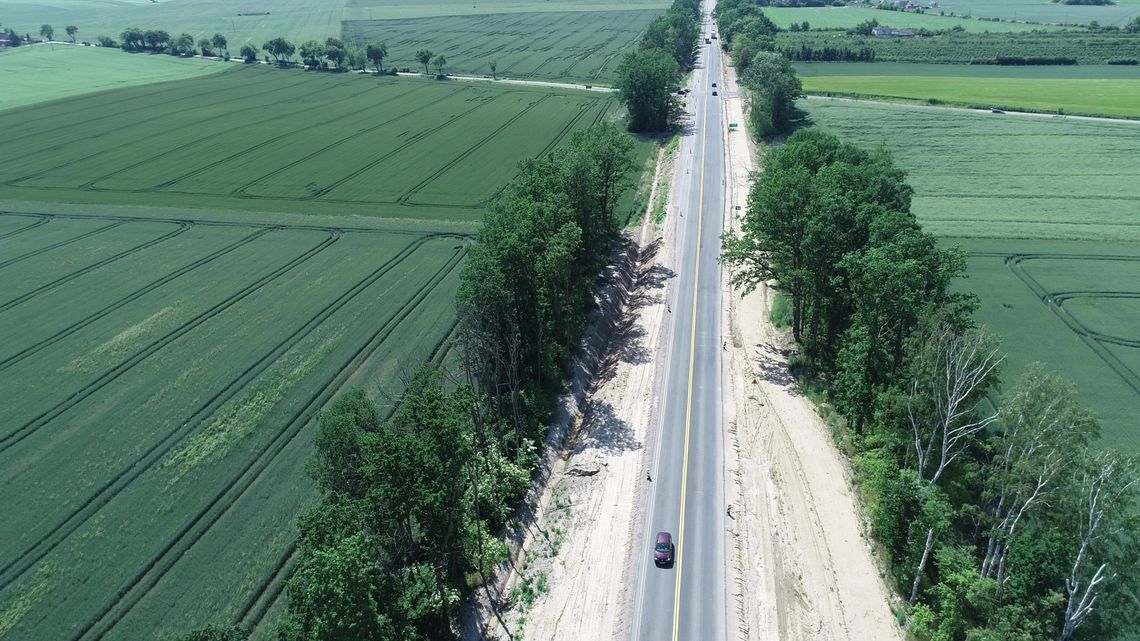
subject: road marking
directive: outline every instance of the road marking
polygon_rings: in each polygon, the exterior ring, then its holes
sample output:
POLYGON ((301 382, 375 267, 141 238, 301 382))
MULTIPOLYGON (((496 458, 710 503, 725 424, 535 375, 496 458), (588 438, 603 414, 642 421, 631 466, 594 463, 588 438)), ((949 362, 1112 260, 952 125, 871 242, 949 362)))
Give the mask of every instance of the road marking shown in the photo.
POLYGON ((696 237, 696 251, 695 258, 689 366, 685 421, 678 537, 676 547, 676 568, 675 599, 673 613, 672 640, 677 641, 679 633, 679 618, 681 598, 683 550, 687 486, 687 478, 691 422, 697 319, 703 212, 704 173, 707 131, 708 98, 709 94, 707 90, 704 95, 703 115, 706 119, 701 137, 700 171, 699 176, 700 183, 696 237))

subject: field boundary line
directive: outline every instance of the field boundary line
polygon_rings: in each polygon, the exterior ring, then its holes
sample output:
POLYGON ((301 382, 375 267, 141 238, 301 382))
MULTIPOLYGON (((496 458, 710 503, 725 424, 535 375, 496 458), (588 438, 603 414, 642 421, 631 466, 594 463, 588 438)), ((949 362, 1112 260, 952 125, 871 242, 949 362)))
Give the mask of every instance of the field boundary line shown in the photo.
POLYGON ((82 401, 88 398, 142 361, 212 318, 321 252, 339 240, 340 234, 330 233, 327 238, 289 261, 203 311, 181 325, 153 341, 148 345, 71 394, 59 403, 28 421, 18 428, 0 438, 0 453, 4 452, 82 401))
POLYGON ((146 249, 182 234, 192 228, 192 222, 177 220, 169 220, 164 222, 178 226, 175 230, 119 252, 85 267, 79 269, 29 291, 10 300, 0 304, 0 313, 4 312, 33 298, 58 287, 68 282, 133 254, 146 249))

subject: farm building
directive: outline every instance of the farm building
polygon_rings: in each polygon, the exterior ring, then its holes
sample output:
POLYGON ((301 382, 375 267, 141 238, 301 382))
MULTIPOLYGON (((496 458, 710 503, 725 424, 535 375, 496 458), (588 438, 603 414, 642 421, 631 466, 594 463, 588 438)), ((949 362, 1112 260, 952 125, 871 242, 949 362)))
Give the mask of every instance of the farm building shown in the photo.
POLYGON ((907 29, 896 29, 884 26, 880 26, 872 28, 872 35, 878 37, 914 37, 914 31, 907 29))

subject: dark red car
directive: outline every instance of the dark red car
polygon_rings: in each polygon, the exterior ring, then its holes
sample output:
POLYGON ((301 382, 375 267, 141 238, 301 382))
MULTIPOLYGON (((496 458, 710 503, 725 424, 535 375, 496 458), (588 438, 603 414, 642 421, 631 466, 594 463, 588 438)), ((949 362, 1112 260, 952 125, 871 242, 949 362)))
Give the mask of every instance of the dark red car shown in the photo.
POLYGON ((657 566, 666 567, 671 567, 674 561, 675 547, 672 540, 671 534, 667 532, 659 532, 656 536, 656 541, 654 549, 654 561, 657 566))

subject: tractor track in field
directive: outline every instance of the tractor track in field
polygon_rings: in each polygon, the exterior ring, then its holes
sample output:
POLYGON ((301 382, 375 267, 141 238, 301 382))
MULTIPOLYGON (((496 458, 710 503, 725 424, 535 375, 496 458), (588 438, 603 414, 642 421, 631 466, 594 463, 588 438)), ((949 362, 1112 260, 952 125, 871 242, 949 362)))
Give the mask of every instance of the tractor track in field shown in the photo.
POLYGON ((172 231, 119 252, 85 267, 79 269, 29 291, 0 305, 0 314, 29 300, 82 276, 128 256, 147 249, 184 233, 192 227, 193 223, 188 221, 172 220, 160 221, 178 226, 172 231))
MULTIPOLYGON (((329 184, 307 194, 293 199, 302 201, 315 200, 394 156, 427 137, 445 128, 494 101, 497 96, 487 100, 481 100, 470 108, 433 127, 418 132, 400 144, 329 184)), ((350 136, 338 140, 267 175, 239 187, 230 193, 234 197, 254 199, 279 199, 279 197, 250 194, 247 190, 266 178, 281 173, 310 159, 331 150, 354 137, 350 136)), ((369 133, 382 125, 378 125, 366 131, 369 133)), ((411 115, 410 113, 399 117, 394 120, 411 115)))
POLYGON ((176 446, 213 416, 225 403, 234 398, 247 386, 330 317, 436 236, 428 235, 407 245, 320 310, 201 404, 176 428, 122 468, 93 494, 79 503, 74 511, 37 541, 23 550, 11 561, 0 569, 0 589, 5 588, 53 550, 134 481, 161 460, 176 446))
MULTIPOLYGON (((228 195, 243 198, 268 199, 281 199, 276 197, 270 197, 247 193, 247 191, 262 181, 284 172, 329 151, 342 144, 360 136, 369 134, 395 122, 413 116, 416 112, 406 112, 355 132, 348 136, 343 137, 301 157, 293 160, 286 164, 262 175, 231 190, 228 195)), ((461 87, 455 89, 441 98, 448 98, 466 89, 461 87)), ((168 193, 196 194, 198 192, 190 192, 174 190, 169 190, 168 193)), ((226 160, 231 160, 255 149, 251 148, 250 148, 226 160)), ((293 135, 299 132, 295 131, 286 135, 293 135)), ((286 198, 292 201, 296 198, 286 198)))
MULTIPOLYGON (((90 185, 101 180, 150 163, 161 157, 179 152, 198 143, 241 130, 259 122, 256 118, 253 122, 237 125, 189 142, 166 149, 107 174, 95 178, 80 186, 80 190, 88 190, 90 185)), ((129 148, 140 144, 137 138, 108 147, 102 147, 96 152, 80 157, 70 159, 58 165, 38 170, 35 174, 27 175, 5 181, 4 184, 20 187, 20 183, 37 178, 117 150, 129 148)), ((179 123, 179 129, 194 127, 215 118, 211 117, 199 121, 179 123)), ((315 106, 290 113, 290 117, 316 109, 328 107, 327 102, 315 106)), ((266 95, 293 88, 298 85, 288 85, 251 98, 261 99, 266 95)), ((294 99, 299 100, 326 93, 328 89, 312 91, 294 99)), ((354 98, 367 92, 367 89, 347 97, 354 98)), ((99 134, 104 136, 116 133, 116 131, 99 134)), ((123 127, 127 129, 134 128, 133 124, 123 127)))
POLYGON ((19 427, 0 438, 0 455, 4 452, 59 416, 112 382, 139 363, 179 338, 216 316, 336 243, 341 235, 337 233, 330 233, 324 240, 277 268, 203 311, 184 323, 154 340, 150 344, 106 371, 94 380, 75 391, 62 401, 29 420, 19 427))
MULTIPOLYGON (((1025 269, 1024 262, 1028 260, 1080 260, 1140 262, 1140 256, 1076 254, 1013 254, 994 252, 977 252, 970 255, 1002 258, 1009 269, 1018 278, 1075 334, 1134 392, 1140 396, 1140 375, 1105 347, 1104 343, 1117 344, 1129 347, 1140 346, 1140 341, 1107 335, 1090 328, 1063 306, 1064 298, 1058 300, 1056 296, 1063 296, 1067 292, 1055 293, 1049 291, 1025 269)), ((1091 292, 1102 297, 1127 298, 1140 298, 1140 292, 1091 292)))
POLYGON ((452 257, 405 304, 338 368, 333 382, 315 395, 296 412, 270 443, 243 467, 235 479, 214 495, 211 501, 186 525, 131 579, 117 591, 112 602, 71 637, 70 641, 101 640, 137 605, 191 547, 207 533, 293 440, 356 369, 366 362, 404 320, 408 317, 451 271, 459 265, 466 254, 466 246, 459 246, 452 257))
POLYGON ((408 198, 461 162, 511 126, 517 121, 548 99, 550 95, 544 95, 527 105, 501 125, 490 132, 484 137, 429 174, 419 182, 403 192, 397 199, 398 204, 405 204, 408 198))
MULTIPOLYGON (((212 160, 198 168, 153 186, 136 189, 99 188, 95 185, 104 180, 124 173, 153 162, 164 155, 180 152, 207 141, 218 138, 224 138, 234 132, 249 128, 250 124, 244 123, 205 136, 172 148, 93 179, 81 185, 79 189, 86 191, 124 191, 132 193, 145 193, 162 190, 185 179, 198 175, 250 152, 291 136, 306 131, 305 127, 290 130, 284 133, 264 139, 252 146, 220 159, 212 160)), ((343 119, 355 116, 387 103, 404 97, 422 88, 417 87, 386 99, 377 101, 359 109, 353 110, 321 125, 333 124, 343 119)), ((290 113, 290 117, 328 108, 330 102, 324 102, 290 113)), ((358 97, 376 89, 382 85, 374 85, 339 100, 348 100, 358 97)), ((302 96, 306 98, 325 92, 317 91, 302 96)))
POLYGON ((67 239, 27 252, 23 254, 0 262, 0 269, 2 269, 19 262, 67 245, 71 243, 86 239, 108 230, 118 227, 124 224, 123 222, 113 222, 107 225, 71 238, 67 239))
POLYGON ((52 345, 156 289, 243 246, 270 232, 271 228, 257 230, 239 240, 195 260, 157 279, 77 321, 71 325, 40 341, 0 360, 0 373, 28 357, 52 345))
POLYGON ((37 220, 23 227, 0 234, 0 240, 21 234, 51 222, 53 216, 49 214, 45 214, 41 215, 37 214, 15 214, 18 215, 25 215, 38 218, 37 220))
MULTIPOLYGON (((103 116, 71 123, 51 130, 53 134, 74 127, 89 127, 93 123, 110 118, 114 118, 141 111, 146 111, 158 109, 168 104, 184 104, 188 101, 184 95, 177 99, 120 111, 116 111, 103 116)), ((200 109, 202 105, 196 102, 191 106, 134 121, 124 127, 133 127, 159 119, 177 115, 189 111, 200 109)), ((232 92, 236 88, 227 86, 193 95, 195 102, 199 99, 221 93, 232 92)), ((38 131, 6 140, 5 143, 14 143, 25 139, 43 135, 44 131, 38 131)), ((273 84, 269 80, 251 85, 239 85, 238 88, 246 90, 253 89, 264 84, 273 84)), ((45 118, 58 118, 58 114, 53 113, 45 118)), ((303 80, 288 86, 293 87, 302 84, 303 80)), ((117 129, 103 133, 103 135, 114 133, 117 129)), ((250 95, 251 99, 260 94, 250 95)))

